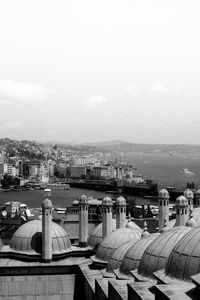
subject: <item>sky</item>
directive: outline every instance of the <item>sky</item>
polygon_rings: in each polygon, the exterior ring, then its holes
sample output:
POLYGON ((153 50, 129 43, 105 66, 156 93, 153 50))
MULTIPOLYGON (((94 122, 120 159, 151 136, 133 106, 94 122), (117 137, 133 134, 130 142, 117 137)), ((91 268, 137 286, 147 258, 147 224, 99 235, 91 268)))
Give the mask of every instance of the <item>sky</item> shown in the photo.
POLYGON ((0 0, 0 138, 28 139, 42 141, 54 141, 80 143, 114 140, 119 139, 135 143, 171 143, 200 144, 200 40, 199 36, 200 20, 199 16, 200 2, 184 0, 80 0, 0 0))

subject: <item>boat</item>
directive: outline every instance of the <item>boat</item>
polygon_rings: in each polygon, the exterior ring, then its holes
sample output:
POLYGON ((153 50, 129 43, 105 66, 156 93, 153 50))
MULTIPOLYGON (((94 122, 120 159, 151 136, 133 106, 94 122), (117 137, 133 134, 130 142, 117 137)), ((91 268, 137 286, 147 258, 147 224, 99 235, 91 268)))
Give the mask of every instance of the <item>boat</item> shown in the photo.
POLYGON ((183 168, 183 171, 182 172, 187 175, 194 175, 194 172, 188 170, 188 168, 183 168))

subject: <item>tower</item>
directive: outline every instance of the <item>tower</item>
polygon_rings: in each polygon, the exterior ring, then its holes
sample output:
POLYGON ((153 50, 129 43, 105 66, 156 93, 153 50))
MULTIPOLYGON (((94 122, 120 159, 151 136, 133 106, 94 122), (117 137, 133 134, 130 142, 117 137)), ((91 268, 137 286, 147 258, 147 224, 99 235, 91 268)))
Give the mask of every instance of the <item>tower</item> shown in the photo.
POLYGON ((112 211, 113 203, 111 198, 109 197, 105 197, 102 202, 102 233, 102 237, 104 238, 109 234, 112 232, 112 211))
POLYGON ((159 197, 158 195, 159 203, 159 231, 161 231, 164 225, 164 222, 165 218, 168 224, 169 220, 169 194, 167 190, 165 189, 163 189, 159 191, 159 197))
POLYGON ((125 227, 126 215, 126 201, 124 197, 121 196, 117 198, 116 203, 116 229, 120 228, 125 227))
POLYGON ((88 200, 86 196, 84 195, 82 195, 79 201, 79 245, 83 247, 85 247, 87 246, 88 234, 88 209, 89 205, 88 204, 88 200))
POLYGON ((183 194, 185 198, 186 197, 188 201, 188 212, 191 210, 193 210, 193 203, 194 195, 191 189, 187 188, 184 192, 183 194))
POLYGON ((175 226, 185 226, 188 218, 188 202, 187 198, 183 196, 179 196, 176 200, 176 222, 175 226))
POLYGON ((51 261, 52 259, 52 202, 48 199, 47 198, 43 200, 42 205, 42 256, 44 261, 47 262, 51 261))
POLYGON ((195 197, 195 205, 196 207, 200 207, 200 190, 199 188, 196 192, 195 197))

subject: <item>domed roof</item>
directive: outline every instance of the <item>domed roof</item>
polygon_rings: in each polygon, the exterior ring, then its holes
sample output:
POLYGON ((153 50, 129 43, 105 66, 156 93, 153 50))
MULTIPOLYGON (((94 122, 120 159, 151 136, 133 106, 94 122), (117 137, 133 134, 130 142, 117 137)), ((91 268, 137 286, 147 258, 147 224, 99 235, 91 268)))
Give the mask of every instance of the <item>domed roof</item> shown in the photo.
POLYGON ((121 264, 125 254, 130 247, 130 246, 136 242, 134 238, 133 240, 130 240, 121 245, 114 253, 108 263, 107 270, 107 271, 111 271, 115 270, 119 268, 121 264))
POLYGON ((181 195, 182 196, 179 196, 176 200, 176 206, 187 206, 188 205, 188 201, 186 197, 181 195))
POLYGON ((191 189, 187 188, 184 192, 183 194, 185 198, 186 197, 188 199, 193 199, 194 197, 194 195, 191 189))
MULTIPOLYGON (((42 221, 40 220, 34 220, 26 223, 19 227, 15 233, 14 234, 11 241, 10 247, 14 250, 18 252, 30 253, 31 254, 38 253, 42 253, 42 221)), ((71 244, 68 236, 64 229, 61 226, 54 222, 52 222, 52 252, 53 254, 57 254, 69 251, 71 244)))
POLYGON ((116 249, 117 249, 123 244, 128 241, 132 239, 136 240, 140 239, 141 235, 141 234, 138 230, 129 228, 120 228, 114 231, 103 239, 97 250, 96 257, 97 258, 104 261, 108 262, 114 253, 116 249))
MULTIPOLYGON (((88 240, 88 243, 90 246, 95 248, 97 246, 102 242, 102 223, 100 223, 90 232, 88 240)), ((127 221, 126 219, 125 223, 126 223, 124 227, 131 228, 131 229, 135 229, 140 232, 144 231, 135 223, 131 221, 127 221)), ((112 219, 112 231, 116 230, 116 219, 112 219)))
POLYGON ((80 197, 79 204, 88 204, 88 201, 87 196, 83 195, 80 197))
POLYGON ((191 228, 189 227, 182 226, 178 226, 158 236, 145 250, 138 268, 138 273, 146 277, 151 277, 154 272, 164 268, 167 262, 167 260, 172 250, 176 244, 184 235, 190 231, 191 231, 191 228))
POLYGON ((108 197, 105 197, 102 201, 102 205, 105 206, 112 206, 113 204, 112 199, 111 198, 107 196, 108 197))
POLYGON ((156 237, 160 235, 160 233, 153 233, 155 234, 151 234, 139 240, 132 244, 129 248, 125 254, 122 262, 120 268, 120 272, 126 274, 126 275, 130 274, 130 271, 138 268, 140 261, 145 250, 149 245, 156 237))
POLYGON ((45 198, 42 202, 42 207, 47 208, 52 208, 53 207, 52 204, 51 200, 50 200, 47 198, 45 198))
POLYGON ((195 194, 197 195, 195 196, 200 196, 200 189, 198 189, 195 194))
POLYGON ((116 206, 126 206, 126 199, 123 197, 121 196, 116 199, 116 204, 115 202, 116 206))
POLYGON ((170 276, 171 277, 183 280, 190 280, 191 276, 196 274, 199 273, 200 267, 200 228, 198 227, 197 227, 188 232, 176 245, 171 253, 167 262, 166 268, 165 271, 166 275, 170 276))
POLYGON ((161 189, 159 192, 159 193, 158 197, 162 199, 169 199, 169 192, 165 189, 161 189))

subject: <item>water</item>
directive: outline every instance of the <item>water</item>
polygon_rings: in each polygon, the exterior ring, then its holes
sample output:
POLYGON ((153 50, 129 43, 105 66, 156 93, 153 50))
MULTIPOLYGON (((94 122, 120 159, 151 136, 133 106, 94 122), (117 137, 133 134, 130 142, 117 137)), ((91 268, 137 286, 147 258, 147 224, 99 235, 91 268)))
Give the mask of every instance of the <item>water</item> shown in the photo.
POLYGON ((167 153, 158 154, 158 153, 145 154, 135 153, 131 153, 125 156, 126 161, 130 163, 137 168, 136 173, 141 174, 147 177, 156 181, 161 185, 174 185, 178 186, 185 187, 187 182, 194 182, 199 188, 200 184, 200 158, 196 156, 189 155, 172 155, 172 156, 167 153), (186 174, 183 173, 183 168, 188 168, 188 170, 194 172, 194 175, 186 174))
MULTIPOLYGON (((172 156, 166 153, 161 154, 159 153, 147 154, 131 153, 123 158, 137 168, 136 172, 156 181, 161 185, 173 185, 185 187, 187 182, 194 182, 199 188, 200 184, 200 158, 182 155, 177 156, 172 156), (187 168, 195 174, 193 175, 186 175, 181 172, 183 168, 187 168)), ((52 190, 52 200, 54 207, 65 207, 71 205, 74 199, 79 199, 81 195, 93 196, 93 198, 103 198, 107 195, 103 192, 93 191, 83 189, 71 188, 68 190, 52 190)), ((27 204, 29 208, 40 207, 42 199, 42 190, 36 190, 34 191, 10 192, 0 193, 0 206, 9 201, 19 201, 27 204)), ((140 205, 143 203, 148 204, 150 200, 128 195, 128 199, 136 199, 136 204, 140 205)), ((156 200, 150 202, 155 205, 158 204, 156 200)))

